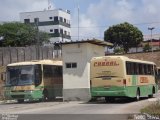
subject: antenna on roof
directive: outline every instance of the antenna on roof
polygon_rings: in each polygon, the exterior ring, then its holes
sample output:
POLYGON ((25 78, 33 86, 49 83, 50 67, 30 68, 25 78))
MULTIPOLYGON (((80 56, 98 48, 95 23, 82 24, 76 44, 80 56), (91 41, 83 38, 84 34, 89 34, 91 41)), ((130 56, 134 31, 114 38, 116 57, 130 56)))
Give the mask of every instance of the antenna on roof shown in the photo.
POLYGON ((48 0, 48 10, 52 9, 51 8, 51 4, 50 0, 48 0))

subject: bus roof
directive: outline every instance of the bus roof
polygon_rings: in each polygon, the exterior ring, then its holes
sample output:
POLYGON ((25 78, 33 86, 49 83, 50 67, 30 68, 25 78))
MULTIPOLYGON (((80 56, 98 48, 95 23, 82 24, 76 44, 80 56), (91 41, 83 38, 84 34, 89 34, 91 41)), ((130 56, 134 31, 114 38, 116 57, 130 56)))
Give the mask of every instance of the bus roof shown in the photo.
POLYGON ((34 60, 30 61, 20 62, 8 64, 7 66, 14 66, 27 65, 31 65, 40 64, 53 65, 62 66, 62 64, 63 64, 61 60, 34 60))
POLYGON ((147 61, 136 59, 132 59, 125 56, 102 56, 100 57, 93 57, 92 60, 100 59, 104 59, 111 58, 116 59, 117 58, 122 60, 125 61, 137 62, 141 63, 152 64, 156 64, 153 62, 147 61))

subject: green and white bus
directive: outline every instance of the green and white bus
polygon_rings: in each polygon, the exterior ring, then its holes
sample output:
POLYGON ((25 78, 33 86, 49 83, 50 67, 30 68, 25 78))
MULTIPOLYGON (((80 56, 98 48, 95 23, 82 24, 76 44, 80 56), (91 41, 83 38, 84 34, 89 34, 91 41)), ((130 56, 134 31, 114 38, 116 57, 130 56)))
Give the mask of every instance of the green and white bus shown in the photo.
POLYGON ((53 99, 57 97, 62 97, 63 80, 62 79, 62 61, 54 60, 34 60, 36 61, 22 62, 14 63, 7 65, 7 68, 6 73, 7 77, 5 85, 4 95, 6 100, 14 99, 18 101, 20 103, 25 101, 23 100, 28 100, 32 101, 37 100, 42 100, 47 101, 45 100, 53 99))
POLYGON ((106 101, 111 101, 115 99, 115 98, 124 97, 134 98, 137 100, 139 100, 141 96, 142 97, 153 97, 153 93, 154 94, 158 91, 157 80, 157 71, 155 63, 147 61, 138 60, 134 59, 131 59, 127 57, 121 56, 105 56, 101 57, 94 57, 91 61, 91 95, 93 98, 100 97, 105 97, 106 101))

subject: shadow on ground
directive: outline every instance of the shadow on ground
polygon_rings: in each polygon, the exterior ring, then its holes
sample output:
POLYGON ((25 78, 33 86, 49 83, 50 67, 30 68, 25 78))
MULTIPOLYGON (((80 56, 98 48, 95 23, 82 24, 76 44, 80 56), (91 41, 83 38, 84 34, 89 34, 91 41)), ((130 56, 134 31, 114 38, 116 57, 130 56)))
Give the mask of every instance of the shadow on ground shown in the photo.
MULTIPOLYGON (((117 98, 113 101, 107 101, 103 98, 99 98, 99 99, 87 102, 81 104, 125 104, 135 102, 139 102, 134 100, 135 99, 127 98, 117 98)), ((139 100, 142 101, 148 99, 147 97, 144 97, 139 100)))

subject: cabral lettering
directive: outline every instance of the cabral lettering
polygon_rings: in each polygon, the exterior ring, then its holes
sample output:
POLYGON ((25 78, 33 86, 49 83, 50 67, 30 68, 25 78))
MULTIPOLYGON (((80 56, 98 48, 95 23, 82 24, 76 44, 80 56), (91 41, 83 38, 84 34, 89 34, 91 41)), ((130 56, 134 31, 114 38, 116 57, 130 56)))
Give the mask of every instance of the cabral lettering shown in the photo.
POLYGON ((147 77, 140 77, 140 83, 148 83, 149 81, 147 77))
POLYGON ((119 64, 115 61, 106 61, 102 62, 94 62, 94 65, 95 67, 100 66, 118 66, 119 64))

